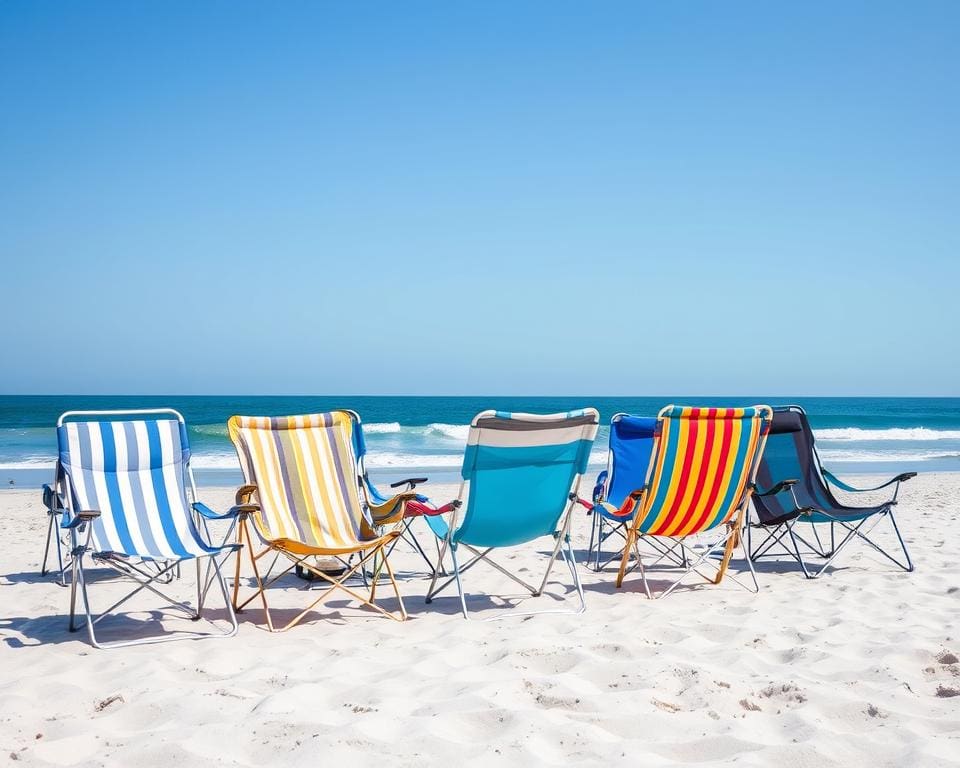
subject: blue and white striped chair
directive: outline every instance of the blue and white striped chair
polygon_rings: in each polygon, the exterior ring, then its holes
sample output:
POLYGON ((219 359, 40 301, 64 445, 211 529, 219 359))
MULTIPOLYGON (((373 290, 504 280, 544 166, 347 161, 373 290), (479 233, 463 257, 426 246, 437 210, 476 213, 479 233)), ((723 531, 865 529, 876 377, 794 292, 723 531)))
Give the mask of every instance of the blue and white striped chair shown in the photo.
MULTIPOLYGON (((570 541, 571 514, 579 499, 578 490, 598 428, 599 414, 593 407, 566 413, 546 415, 485 411, 477 415, 471 423, 461 473, 463 480, 457 500, 443 509, 451 509, 450 515, 425 517, 427 523, 442 542, 440 563, 449 549, 455 574, 438 587, 439 569, 434 572, 426 598, 428 603, 449 584, 456 582, 464 618, 469 618, 461 575, 476 563, 486 562, 536 596, 542 594, 558 555, 567 563, 579 601, 578 613, 586 608, 570 541), (545 536, 554 537, 553 549, 539 587, 529 584, 508 569, 488 558, 493 549, 523 544, 545 536), (461 546, 474 556, 466 563, 460 564, 458 553, 461 546), (464 506, 464 489, 468 484, 469 492, 464 506)), ((518 611, 510 611, 505 615, 516 615, 518 611)))
POLYGON ((76 631, 76 592, 80 586, 90 641, 96 647, 114 647, 190 637, 233 636, 238 626, 221 571, 221 560, 235 548, 231 546, 211 545, 206 519, 236 519, 236 509, 219 516, 196 500, 196 489, 189 463, 190 453, 183 416, 170 408, 144 410, 64 413, 57 422, 58 449, 57 490, 64 502, 61 526, 71 532, 71 582, 70 631, 76 631), (168 606, 196 620, 201 617, 207 592, 214 583, 220 587, 230 625, 215 632, 182 632, 157 634, 132 640, 100 642, 94 626, 144 589, 164 599, 168 606), (108 566, 122 576, 133 580, 138 586, 95 617, 90 606, 85 568, 90 565, 108 566), (159 586, 170 581, 180 564, 192 560, 196 562, 196 605, 171 598, 159 586), (131 417, 152 417, 133 420, 118 420, 131 417), (76 420, 92 417, 112 420, 76 420), (208 565, 201 576, 203 558, 208 565))

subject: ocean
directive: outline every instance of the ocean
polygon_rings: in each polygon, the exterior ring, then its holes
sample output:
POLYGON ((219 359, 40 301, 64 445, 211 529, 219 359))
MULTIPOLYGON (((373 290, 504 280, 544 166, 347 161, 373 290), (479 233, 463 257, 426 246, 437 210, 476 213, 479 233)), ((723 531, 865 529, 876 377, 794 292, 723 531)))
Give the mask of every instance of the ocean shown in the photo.
MULTIPOLYGON (((476 413, 487 408, 545 413, 563 411, 590 405, 600 409, 603 424, 619 411, 652 416, 667 403, 702 405, 799 404, 807 410, 825 466, 849 474, 960 470, 960 398, 906 398, 634 397, 461 397, 329 396, 0 396, 0 483, 5 487, 36 487, 51 480, 56 452, 54 423, 64 410, 171 407, 183 412, 188 424, 195 474, 200 485, 235 485, 241 478, 236 456, 227 436, 225 422, 230 415, 285 415, 348 408, 358 411, 363 419, 368 452, 367 465, 374 479, 385 481, 424 473, 437 482, 455 482, 470 420, 476 413)), ((598 471, 606 463, 608 430, 604 425, 598 436, 590 464, 598 471)))

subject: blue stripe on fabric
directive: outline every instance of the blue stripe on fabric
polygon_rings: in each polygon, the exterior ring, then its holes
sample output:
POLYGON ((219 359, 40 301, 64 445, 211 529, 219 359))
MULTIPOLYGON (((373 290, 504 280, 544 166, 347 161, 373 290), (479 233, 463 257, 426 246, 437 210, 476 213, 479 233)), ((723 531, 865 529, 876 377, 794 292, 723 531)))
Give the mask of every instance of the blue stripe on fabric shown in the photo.
POLYGON ((159 431, 159 424, 155 421, 145 422, 151 459, 150 464, 150 470, 151 480, 157 504, 159 517, 167 542, 168 547, 180 557, 185 557, 189 555, 180 540, 172 519, 169 501, 165 486, 162 465, 162 449, 159 431), (159 456, 161 466, 158 468, 153 466, 154 460, 159 456))
POLYGON ((140 533, 147 551, 155 553, 161 551, 160 543, 156 541, 149 523, 145 494, 138 471, 140 458, 135 426, 134 422, 123 422, 122 425, 127 445, 128 470, 127 474, 134 506, 133 514, 135 514, 137 519, 140 533))
MULTIPOLYGON (((730 475, 730 481, 723 499, 719 500, 715 509, 722 510, 727 510, 739 500, 736 496, 742 477, 748 470, 746 464, 750 442, 752 427, 751 421, 743 420, 740 438, 734 458, 733 469, 730 475)), ((714 518, 713 524, 702 530, 709 530, 723 522, 723 516, 714 518)))
POLYGON ((112 514, 108 508, 106 503, 98 497, 94 481, 95 475, 93 470, 82 468, 75 470, 81 477, 86 494, 85 498, 81 497, 78 490, 79 506, 79 511, 88 510, 96 510, 101 512, 101 516, 94 519, 91 524, 92 532, 92 541, 94 548, 100 551, 111 551, 117 549, 118 542, 112 541, 108 535, 104 523, 105 516, 112 514))
POLYGON ((70 460, 68 430, 67 425, 63 425, 57 428, 57 437, 59 458, 61 465, 70 465, 70 460))
POLYGON ((190 460, 191 454, 185 423, 183 423, 178 420, 175 422, 178 427, 177 433, 179 436, 179 446, 181 461, 184 465, 188 464, 190 460))
POLYGON ((677 451, 679 423, 672 418, 662 424, 657 453, 651 460, 659 464, 660 460, 659 454, 665 451, 664 457, 662 478, 651 477, 651 488, 655 483, 657 494, 653 500, 645 518, 640 521, 639 528, 641 534, 649 529, 656 520, 666 499, 670 484, 667 478, 672 472, 680 470, 674 467, 677 456, 677 451))
MULTIPOLYGON (((197 528, 191 511, 191 507, 187 498, 185 473, 186 469, 186 463, 178 464, 174 470, 179 497, 177 501, 179 505, 175 513, 178 516, 185 517, 187 521, 187 526, 193 545, 202 551, 209 552, 218 551, 209 547, 197 528)), ((181 453, 189 455, 188 450, 181 453)))
POLYGON ((103 449, 103 459, 104 469, 102 476, 108 495, 111 518, 116 528, 119 541, 124 553, 131 554, 138 553, 130 532, 129 523, 120 492, 117 471, 117 449, 111 422, 97 422, 90 424, 91 428, 99 428, 103 449))
POLYGON ((361 423, 356 423, 355 422, 353 432, 354 448, 355 454, 358 460, 366 455, 366 451, 365 439, 361 423))

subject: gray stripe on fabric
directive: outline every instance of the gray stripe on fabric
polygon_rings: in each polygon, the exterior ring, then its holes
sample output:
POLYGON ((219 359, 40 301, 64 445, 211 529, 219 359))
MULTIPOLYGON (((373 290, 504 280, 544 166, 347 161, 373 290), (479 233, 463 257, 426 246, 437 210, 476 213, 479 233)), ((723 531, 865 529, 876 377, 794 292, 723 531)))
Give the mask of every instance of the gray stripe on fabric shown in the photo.
POLYGON ((527 421, 519 419, 505 419, 494 417, 488 417, 478 420, 477 427, 485 429, 494 429, 508 431, 534 431, 583 426, 592 424, 596 425, 599 421, 592 415, 586 415, 548 421, 527 421))
POLYGON ((581 440, 593 441, 596 433, 596 425, 587 424, 578 427, 556 426, 550 429, 516 432, 501 430, 487 430, 480 428, 472 428, 468 441, 468 445, 476 445, 480 444, 490 447, 501 447, 505 448, 522 447, 539 447, 543 446, 565 444, 581 440))

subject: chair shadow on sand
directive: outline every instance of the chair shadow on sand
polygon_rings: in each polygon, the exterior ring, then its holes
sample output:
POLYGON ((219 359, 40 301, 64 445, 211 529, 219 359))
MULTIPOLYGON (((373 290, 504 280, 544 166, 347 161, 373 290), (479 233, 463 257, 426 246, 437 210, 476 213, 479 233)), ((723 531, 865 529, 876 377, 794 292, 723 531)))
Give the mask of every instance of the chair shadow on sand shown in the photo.
MULTIPOLYGON (((78 641, 86 644, 88 640, 87 626, 81 621, 75 631, 69 631, 69 616, 66 612, 36 616, 0 616, 0 641, 11 648, 24 648, 47 644, 58 644, 78 641), (31 643, 13 635, 19 634, 31 643)), ((154 636, 164 637, 184 634, 195 626, 195 621, 174 610, 134 608, 130 611, 112 614, 96 625, 110 638, 136 639, 154 636), (183 631, 163 626, 163 620, 185 627, 183 631)), ((35 586, 48 585, 54 598, 44 602, 61 602, 66 608, 70 598, 70 582, 65 586, 57 583, 55 574, 51 573, 41 576, 39 570, 11 573, 0 575, 0 603, 2 603, 3 589, 26 585, 35 586)), ((123 581, 113 570, 101 568, 85 570, 85 576, 88 586, 123 581)), ((216 622, 230 622, 225 607, 208 606, 204 608, 204 618, 216 622)), ((109 600, 103 600, 103 607, 109 604, 109 600)))
MULTIPOLYGON (((0 640, 10 648, 26 648, 40 645, 87 641, 86 626, 70 633, 66 612, 33 617, 19 616, 0 618, 0 640)), ((566 570, 558 570, 542 595, 516 594, 491 595, 467 589, 466 598, 471 610, 505 618, 525 605, 541 601, 562 606, 567 600, 575 599, 575 587, 568 582, 566 570)), ((101 624, 106 635, 131 638, 180 635, 174 625, 163 626, 163 620, 188 626, 194 622, 175 611, 133 609, 130 613, 111 615, 101 624)), ((437 597, 429 606, 424 600, 429 581, 428 575, 414 570, 404 570, 397 573, 406 610, 411 619, 424 618, 430 615, 457 616, 462 611, 455 595, 437 597)), ((589 552, 579 548, 575 553, 584 591, 599 594, 643 594, 643 588, 637 571, 632 571, 621 589, 615 586, 615 568, 612 564, 600 573, 584 566, 589 552)), ((305 624, 343 625, 366 618, 377 619, 381 617, 347 597, 331 599, 305 617, 305 624)), ((59 586, 50 574, 43 576, 32 570, 0 575, 0 596, 4 587, 23 585, 49 585, 59 592, 58 599, 69 600, 69 586, 59 586)), ((802 570, 797 561, 786 559, 760 560, 753 565, 758 575, 790 573, 802 576, 802 570)), ((318 582, 306 582, 290 574, 284 578, 273 588, 288 594, 329 588, 318 582)), ((236 614, 239 623, 261 627, 263 621, 262 606, 254 603, 236 614)), ((652 589, 657 590, 670 584, 671 570, 647 567, 647 577, 652 589)), ((117 580, 115 574, 106 568, 87 571, 88 584, 117 580)), ((290 620, 300 609, 270 606, 278 620, 290 620)), ((224 607, 210 607, 205 609, 213 622, 229 621, 224 607)), ((682 585, 682 591, 715 586, 706 582, 691 581, 682 585)), ((399 609, 396 598, 385 595, 381 604, 391 612, 399 609)), ((742 559, 732 560, 732 565, 745 572, 742 559)), ((551 553, 549 549, 539 549, 537 555, 547 559, 551 553)), ((523 566, 518 572, 530 570, 523 566)), ((846 570, 841 566, 831 570, 846 570)))

